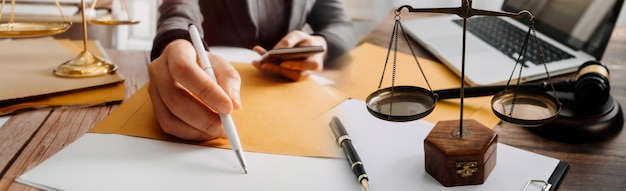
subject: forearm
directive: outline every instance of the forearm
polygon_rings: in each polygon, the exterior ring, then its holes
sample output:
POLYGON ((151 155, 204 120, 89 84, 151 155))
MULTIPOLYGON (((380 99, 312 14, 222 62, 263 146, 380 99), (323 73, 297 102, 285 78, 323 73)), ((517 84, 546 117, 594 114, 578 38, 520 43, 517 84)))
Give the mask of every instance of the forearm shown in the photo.
POLYGON ((327 61, 332 60, 344 54, 353 48, 357 42, 353 26, 349 17, 346 12, 341 0, 317 0, 311 12, 308 21, 314 31, 314 34, 323 36, 326 39, 328 52, 327 61))
POLYGON ((201 27, 203 17, 198 5, 198 0, 164 0, 159 9, 160 16, 157 22, 157 32, 155 37, 153 40, 153 45, 151 53, 151 59, 153 60, 160 56, 161 53, 167 44, 177 39, 183 39, 190 40, 187 30, 189 24, 193 24, 197 26, 200 34, 204 34, 201 27))

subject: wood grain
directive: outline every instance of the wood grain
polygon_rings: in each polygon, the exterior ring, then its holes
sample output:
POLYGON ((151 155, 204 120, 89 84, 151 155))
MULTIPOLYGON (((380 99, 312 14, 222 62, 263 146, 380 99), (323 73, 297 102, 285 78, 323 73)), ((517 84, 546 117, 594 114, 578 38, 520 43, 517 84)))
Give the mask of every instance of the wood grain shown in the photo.
MULTIPOLYGON (((33 168, 84 134, 92 127, 113 111, 118 105, 103 105, 94 107, 80 108, 76 107, 47 109, 21 113, 13 116, 8 121, 0 130, 0 152, 0 164, 2 168, 0 183, 0 190, 38 190, 13 181, 16 177, 33 168)), ((125 97, 127 98, 134 94, 138 89, 148 82, 147 65, 149 61, 149 53, 145 51, 121 51, 112 49, 107 51, 109 58, 119 67, 118 72, 124 77, 126 90, 125 97)))
POLYGON ((424 140, 425 168, 426 171, 443 185, 447 187, 452 186, 475 185, 484 183, 496 165, 497 141, 497 135, 494 131, 475 120, 466 118, 463 122, 463 135, 459 134, 460 120, 438 121, 424 140), (456 172, 463 169, 456 165, 461 162, 476 163, 469 168, 474 170, 467 174, 456 172))
MULTIPOLYGON (((14 178, 27 170, 32 168, 77 138, 115 109, 117 105, 77 108, 45 109, 14 114, 4 126, 0 127, 0 190, 37 190, 14 182, 14 178)), ((508 124, 499 124, 494 129, 498 134, 499 142, 533 152, 553 157, 568 163, 572 166, 558 190, 623 190, 626 186, 626 131, 622 130, 617 134, 609 139, 590 143, 564 143, 544 138, 533 133, 524 128, 508 124)), ((611 74, 611 94, 622 104, 626 103, 626 26, 618 26, 613 34, 602 61, 608 66, 611 74)), ((127 89, 126 98, 131 95, 148 81, 147 66, 149 62, 148 51, 132 51, 106 50, 109 56, 113 62, 119 65, 119 71, 125 79, 125 84, 127 89)), ((372 43, 387 48, 394 22, 394 15, 391 11, 370 34, 364 38, 364 42, 372 43)), ((408 43, 413 45, 418 56, 435 60, 432 56, 412 40, 408 43)), ((430 14, 409 14, 403 12, 402 19, 406 19, 430 16, 430 14)), ((400 44, 399 51, 410 54, 408 46, 400 44)), ((336 75, 336 71, 321 72, 330 76, 336 75)), ((516 191, 522 188, 511 188, 516 191)))
MULTIPOLYGON (((533 133, 522 127, 502 123, 493 128, 498 134, 499 142, 526 150, 556 158, 570 164, 570 170, 557 190, 623 190, 626 186, 626 140, 626 131, 622 130, 609 139, 590 143, 565 143, 547 139, 533 133)), ((603 57, 602 62, 610 69, 611 95, 623 106, 626 102, 626 25, 616 26, 603 57)), ((394 15, 392 10, 364 40, 382 47, 387 47, 394 22, 394 15)), ((415 41, 411 41, 412 46, 418 47, 418 56, 435 60, 433 56, 420 47, 415 41)), ((404 12, 400 14, 403 20, 429 16, 433 14, 412 14, 404 12)), ((405 53, 409 53, 408 45, 400 46, 398 50, 405 53)))

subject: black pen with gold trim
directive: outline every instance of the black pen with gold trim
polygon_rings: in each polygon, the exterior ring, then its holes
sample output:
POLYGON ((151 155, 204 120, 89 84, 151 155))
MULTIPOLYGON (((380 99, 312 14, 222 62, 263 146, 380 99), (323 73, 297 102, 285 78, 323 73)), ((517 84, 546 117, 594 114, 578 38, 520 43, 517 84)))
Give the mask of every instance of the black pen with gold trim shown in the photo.
POLYGON ((363 163, 360 158, 355 149, 348 134, 340 120, 334 115, 329 125, 336 139, 339 146, 341 146, 347 158, 353 172, 357 178, 357 180, 363 187, 365 191, 368 191, 369 187, 369 182, 368 176, 365 171, 363 163))

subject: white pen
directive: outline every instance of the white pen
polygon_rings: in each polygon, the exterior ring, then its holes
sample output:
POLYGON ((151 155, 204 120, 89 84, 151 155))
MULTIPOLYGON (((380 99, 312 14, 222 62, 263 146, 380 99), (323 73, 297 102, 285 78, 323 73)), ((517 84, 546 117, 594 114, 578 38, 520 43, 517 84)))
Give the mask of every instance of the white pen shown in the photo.
MULTIPOLYGON (((235 125, 230 115, 226 114, 219 114, 221 121, 233 150, 236 154, 239 160, 240 164, 244 170, 246 174, 248 173, 247 169, 247 165, 244 158, 241 144, 236 130, 235 125)), ((192 42, 192 43, 195 48, 201 64, 202 68, 210 77, 213 81, 217 83, 217 81, 211 64, 206 53, 204 46, 197 29, 195 26, 190 24, 188 28, 192 42)))

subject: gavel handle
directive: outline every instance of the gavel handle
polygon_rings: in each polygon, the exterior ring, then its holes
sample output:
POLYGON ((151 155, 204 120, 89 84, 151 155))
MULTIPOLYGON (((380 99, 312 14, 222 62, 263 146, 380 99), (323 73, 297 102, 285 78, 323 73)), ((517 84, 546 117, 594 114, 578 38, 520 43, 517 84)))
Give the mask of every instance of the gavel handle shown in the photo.
MULTIPOLYGON (((494 86, 481 86, 465 87, 464 96, 467 97, 477 97, 494 95, 495 94, 506 89, 508 87, 505 85, 496 85, 494 86)), ((525 83, 517 85, 509 85, 508 88, 516 88, 514 87, 523 88, 528 88, 535 89, 543 91, 552 91, 552 87, 550 86, 549 82, 543 81, 542 82, 532 83, 525 83)), ((447 99, 460 98, 460 88, 454 88, 450 89, 435 90, 434 93, 437 94, 439 99, 447 99)), ((573 91, 573 87, 575 86, 575 80, 567 79, 569 80, 565 80, 559 81, 553 83, 555 91, 564 91, 566 92, 573 91)))

